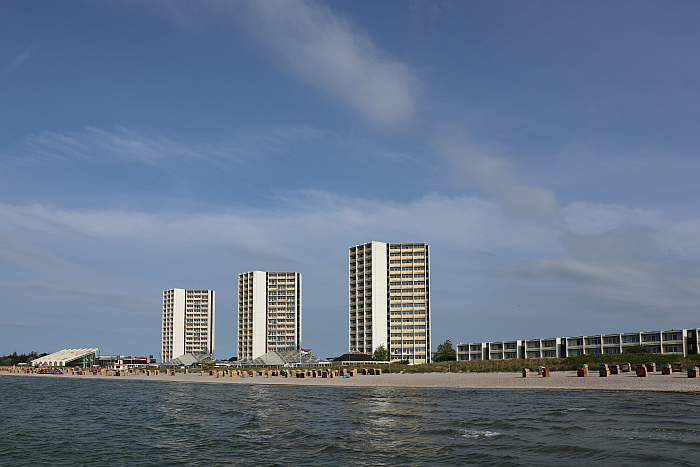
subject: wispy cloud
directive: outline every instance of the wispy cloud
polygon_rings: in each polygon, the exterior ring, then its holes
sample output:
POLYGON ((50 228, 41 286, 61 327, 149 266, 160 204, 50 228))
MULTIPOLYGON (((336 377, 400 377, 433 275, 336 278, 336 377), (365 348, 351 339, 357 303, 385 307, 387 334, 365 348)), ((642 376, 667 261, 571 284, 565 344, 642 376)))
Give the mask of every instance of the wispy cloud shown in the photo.
POLYGON ((5 159, 40 162, 51 161, 92 161, 104 163, 138 163, 155 165, 166 160, 196 160, 219 165, 226 162, 242 162, 247 160, 279 154, 299 145, 308 146, 323 139, 327 136, 318 130, 301 125, 277 125, 260 132, 254 132, 243 134, 233 134, 229 140, 215 143, 191 143, 180 141, 157 133, 130 129, 118 125, 111 130, 100 128, 86 127, 79 131, 71 131, 62 133, 46 132, 35 135, 31 135, 14 149, 14 154, 5 159))
POLYGON ((695 218, 693 219, 687 219, 668 225, 666 228, 659 231, 654 235, 655 240, 659 242, 663 250, 678 257, 696 261, 700 260, 700 219, 695 218))
POLYGON ((568 229, 572 232, 579 235, 595 235, 615 230, 621 228, 627 228, 631 225, 662 228, 665 224, 665 220, 659 213, 639 208, 631 208, 618 204, 614 205, 598 203, 576 202, 562 208, 561 212, 568 229))
POLYGON ((624 234, 631 231, 645 231, 659 253, 672 258, 694 261, 700 259, 700 219, 696 218, 675 219, 668 213, 654 211, 638 208, 632 208, 624 205, 582 202, 575 202, 560 209, 567 230, 581 238, 587 238, 612 234, 624 234))
MULTIPOLYGON (((408 242, 419 238, 439 244, 448 244, 471 251, 538 251, 540 257, 561 255, 564 251, 559 247, 562 229, 512 221, 495 203, 473 197, 430 194, 410 202, 404 203, 338 196, 327 192, 302 191, 278 195, 268 208, 233 208, 224 213, 154 213, 119 211, 68 211, 39 205, 23 206, 0 204, 0 218, 6 226, 49 235, 53 238, 73 238, 81 242, 88 239, 156 244, 165 249, 186 245, 191 242, 204 242, 209 245, 219 245, 237 253, 247 249, 252 252, 263 252, 271 258, 289 259, 289 252, 298 249, 295 245, 313 237, 318 244, 348 243, 356 240, 390 238, 408 242)), ((646 227, 643 236, 632 223, 614 224, 610 230, 592 235, 569 234, 563 244, 572 259, 609 260, 631 234, 620 235, 617 231, 635 231, 638 246, 642 237, 649 243, 643 248, 627 249, 627 259, 637 255, 646 257, 651 244, 656 252, 684 248, 692 240, 700 239, 700 229, 695 222, 682 221, 655 232, 646 227), (671 241, 659 243, 659 239, 680 238, 678 246, 671 241)), ((569 212, 567 222, 583 223, 588 215, 585 211, 578 217, 569 212)))
POLYGON ((179 159, 184 158, 205 159, 215 156, 237 157, 234 151, 228 153, 221 148, 181 144, 161 135, 149 134, 117 126, 114 131, 91 127, 86 127, 82 131, 62 133, 47 132, 30 136, 20 149, 21 157, 42 160, 66 160, 70 159, 89 160, 96 160, 104 162, 139 162, 149 164, 154 164, 165 159, 179 159))
MULTIPOLYGON (((27 266, 64 268, 62 269, 71 268, 71 264, 53 255, 34 246, 22 241, 17 237, 0 231, 0 263, 22 267, 27 266)), ((5 221, 9 221, 12 216, 6 211, 0 215, 5 221)))
POLYGON ((407 121, 412 118, 416 110, 420 84, 415 72, 405 63, 391 56, 374 42, 366 33, 348 19, 336 13, 325 3, 305 0, 281 0, 273 2, 202 2, 199 9, 192 9, 190 2, 163 2, 162 9, 176 25, 200 31, 208 13, 210 20, 226 20, 245 28, 249 34, 272 51, 288 71, 302 81, 339 98, 373 123, 394 124, 407 121))
POLYGON ((371 121, 381 123, 394 123, 407 120, 414 115, 416 104, 417 78, 406 64, 391 58, 377 47, 369 36, 346 19, 332 12, 328 6, 320 3, 291 0, 270 3, 264 2, 249 2, 251 14, 245 20, 250 29, 270 46, 286 64, 293 73, 303 80, 341 98, 371 121))
POLYGON ((521 257, 555 257, 567 253, 571 258, 608 259, 628 241, 637 248, 625 247, 626 255, 619 258, 647 257, 650 251, 657 255, 673 254, 700 243, 700 221, 693 219, 675 221, 647 211, 616 205, 590 205, 576 203, 561 209, 567 226, 579 226, 568 230, 560 226, 518 221, 509 215, 496 203, 471 196, 451 196, 432 193, 407 202, 399 202, 337 195, 326 191, 303 190, 273 194, 267 207, 230 207, 219 213, 195 210, 189 212, 163 211, 154 213, 118 210, 63 210, 36 204, 25 206, 0 203, 0 222, 15 229, 27 230, 57 238, 74 238, 81 242, 87 239, 115 242, 144 242, 168 249, 198 242, 225 247, 239 254, 247 249, 256 255, 263 254, 270 258, 293 259, 288 255, 309 237, 319 244, 342 244, 356 240, 390 238, 400 242, 419 239, 475 252, 482 251, 491 252, 521 250, 526 253, 521 257), (609 212, 608 218, 586 230, 582 227, 591 221, 591 212, 609 212))
POLYGON ((0 203, 0 221, 16 229, 33 231, 57 239, 74 239, 81 242, 90 239, 128 244, 134 242, 161 249, 180 248, 193 242, 229 248, 234 251, 264 252, 271 257, 300 259, 289 253, 296 251, 302 258, 304 248, 314 248, 318 245, 343 245, 373 239, 391 239, 395 241, 422 241, 468 245, 467 249, 488 250, 496 247, 509 248, 536 247, 545 237, 552 241, 558 234, 556 230, 513 222, 493 203, 473 197, 430 194, 410 202, 403 203, 339 196, 321 191, 301 191, 277 195, 268 208, 232 208, 224 213, 180 213, 168 212, 154 213, 119 211, 68 211, 39 205, 19 206, 0 203), (304 239, 314 239, 308 245, 304 239))
POLYGON ((506 159, 492 154, 493 149, 471 143, 468 139, 458 135, 439 140, 436 145, 437 150, 446 160, 458 182, 464 186, 472 188, 476 187, 478 191, 495 198, 504 209, 522 219, 526 219, 542 222, 553 222, 559 219, 556 198, 554 192, 546 188, 521 182, 513 164, 506 159))
MULTIPOLYGON (((54 297, 71 297, 67 302, 80 306, 99 303, 103 304, 117 301, 125 305, 142 305, 147 302, 137 294, 127 293, 121 286, 131 280, 126 276, 82 266, 66 260, 53 252, 39 247, 17 236, 0 231, 0 271, 6 271, 9 266, 14 273, 6 280, 0 272, 0 288, 12 290, 12 294, 29 292, 40 293, 48 293, 54 297)), ((35 229, 35 225, 24 225, 22 230, 35 229)), ((6 220, 6 210, 0 216, 6 220)), ((73 228, 68 230, 76 232, 73 228)))
POLYGON ((32 55, 38 50, 37 46, 32 45, 27 47, 23 51, 16 55, 14 59, 5 67, 0 71, 0 78, 8 75, 23 63, 27 59, 32 55))
POLYGON ((669 315, 668 319, 689 320, 695 316, 700 295, 700 276, 697 271, 697 263, 682 261, 663 254, 647 229, 635 229, 589 236, 567 235, 563 240, 566 253, 550 260, 539 260, 526 263, 510 271, 514 274, 533 279, 542 279, 550 284, 548 292, 588 306, 592 310, 604 310, 658 317, 660 313, 669 315))

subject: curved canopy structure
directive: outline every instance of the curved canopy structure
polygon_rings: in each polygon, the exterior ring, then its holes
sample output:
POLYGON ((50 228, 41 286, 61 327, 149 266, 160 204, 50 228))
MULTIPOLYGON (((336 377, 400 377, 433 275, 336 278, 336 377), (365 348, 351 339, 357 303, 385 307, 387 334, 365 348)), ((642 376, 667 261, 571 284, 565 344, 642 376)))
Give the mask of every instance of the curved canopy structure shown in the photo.
POLYGON ((31 361, 32 366, 48 365, 49 366, 67 366, 71 364, 77 366, 92 366, 97 352, 99 348, 84 348, 80 349, 65 349, 31 361))

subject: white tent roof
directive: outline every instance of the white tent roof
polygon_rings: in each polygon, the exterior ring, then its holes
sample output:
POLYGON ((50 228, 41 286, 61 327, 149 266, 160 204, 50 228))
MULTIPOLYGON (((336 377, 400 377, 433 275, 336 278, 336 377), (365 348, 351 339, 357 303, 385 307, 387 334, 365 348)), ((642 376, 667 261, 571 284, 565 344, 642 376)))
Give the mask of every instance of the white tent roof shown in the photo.
POLYGON ((64 366, 68 363, 78 359, 84 357, 97 353, 98 348, 85 348, 81 349, 65 349, 31 361, 32 366, 44 365, 55 366, 64 366))

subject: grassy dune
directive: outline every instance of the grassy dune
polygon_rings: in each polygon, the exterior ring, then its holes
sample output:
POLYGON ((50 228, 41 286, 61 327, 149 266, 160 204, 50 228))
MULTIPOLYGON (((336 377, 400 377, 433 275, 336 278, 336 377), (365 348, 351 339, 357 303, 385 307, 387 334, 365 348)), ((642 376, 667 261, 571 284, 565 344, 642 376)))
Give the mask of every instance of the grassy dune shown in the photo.
MULTIPOLYGON (((434 372, 473 372, 477 373, 488 372, 519 372, 528 367, 531 371, 536 371, 539 366, 544 366, 553 371, 574 371, 578 367, 587 363, 592 370, 597 370, 600 363, 617 364, 630 363, 634 365, 652 362, 657 363, 657 368, 662 364, 670 364, 674 362, 681 362, 684 369, 696 362, 700 362, 700 355, 687 357, 677 354, 655 354, 642 353, 638 354, 602 355, 583 355, 564 358, 489 360, 457 361, 435 363, 420 365, 391 364, 391 372, 417 373, 434 372)), ((378 365, 384 372, 388 371, 388 365, 378 365)))
MULTIPOLYGON (((590 370, 596 371, 600 363, 617 364, 630 363, 634 367, 639 364, 653 362, 657 364, 657 369, 663 364, 670 364, 674 362, 681 362, 683 369, 700 361, 700 355, 685 357, 678 354, 660 354, 638 353, 636 354, 604 355, 584 355, 561 358, 491 360, 455 361, 415 365, 410 365, 398 363, 367 365, 352 365, 332 366, 333 369, 343 368, 347 369, 380 368, 386 373, 420 373, 443 372, 470 372, 475 373, 500 372, 520 372, 526 367, 535 373, 540 365, 546 367, 552 371, 574 371, 580 366, 587 363, 590 370)), ((246 369, 261 369, 263 367, 246 369)))

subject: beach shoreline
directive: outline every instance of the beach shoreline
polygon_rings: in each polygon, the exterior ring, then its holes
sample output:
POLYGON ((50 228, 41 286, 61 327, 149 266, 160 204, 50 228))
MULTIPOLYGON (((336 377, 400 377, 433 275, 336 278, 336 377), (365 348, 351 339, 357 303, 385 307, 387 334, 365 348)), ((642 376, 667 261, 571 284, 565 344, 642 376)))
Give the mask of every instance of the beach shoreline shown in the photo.
POLYGON ((578 377, 574 371, 550 372, 550 377, 543 377, 536 374, 526 378, 519 373, 385 373, 381 375, 358 375, 348 378, 338 377, 334 378, 308 377, 303 378, 274 376, 268 377, 259 375, 254 377, 203 375, 199 373, 176 373, 172 377, 168 372, 159 375, 131 374, 120 376, 110 376, 98 374, 76 375, 66 373, 61 375, 1 372, 0 376, 10 376, 94 380, 183 382, 188 383, 270 385, 372 388, 435 389, 496 390, 585 390, 663 392, 700 394, 700 378, 688 378, 685 372, 666 375, 660 373, 651 373, 644 377, 638 377, 633 373, 626 373, 602 377, 593 372, 585 377, 578 377))

